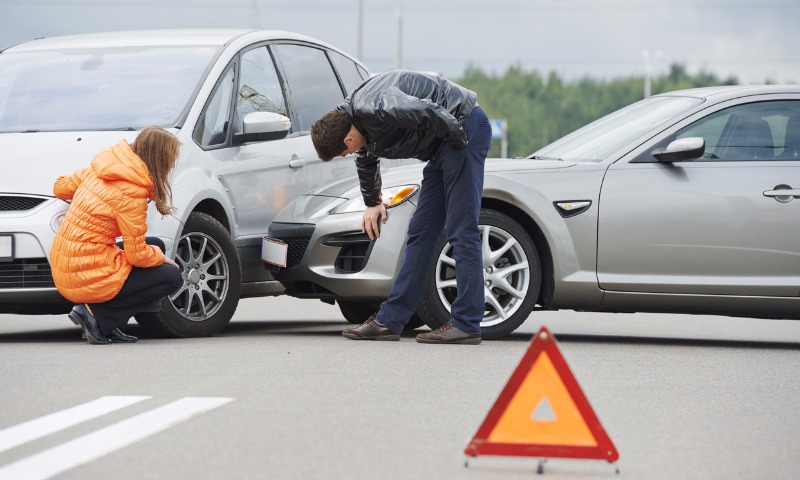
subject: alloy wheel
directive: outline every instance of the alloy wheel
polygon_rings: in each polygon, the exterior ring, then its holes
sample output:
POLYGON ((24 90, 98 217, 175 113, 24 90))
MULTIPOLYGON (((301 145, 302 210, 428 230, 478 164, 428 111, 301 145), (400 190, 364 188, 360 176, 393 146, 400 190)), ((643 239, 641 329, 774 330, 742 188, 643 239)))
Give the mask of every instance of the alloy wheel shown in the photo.
POLYGON ((228 264, 221 246, 211 237, 201 232, 191 232, 181 237, 177 245, 175 261, 179 264, 184 283, 181 289, 173 295, 169 297, 175 309, 185 318, 191 321, 203 321, 214 315, 222 306, 227 295, 229 277, 228 264))
MULTIPOLYGON (((504 229, 490 225, 480 225, 484 275, 485 310, 481 327, 489 327, 503 322, 516 313, 522 305, 531 280, 531 275, 529 262, 521 243, 512 235, 504 229)), ((447 242, 436 263, 436 287, 441 302, 449 312, 456 297, 455 261, 452 246, 447 242)))

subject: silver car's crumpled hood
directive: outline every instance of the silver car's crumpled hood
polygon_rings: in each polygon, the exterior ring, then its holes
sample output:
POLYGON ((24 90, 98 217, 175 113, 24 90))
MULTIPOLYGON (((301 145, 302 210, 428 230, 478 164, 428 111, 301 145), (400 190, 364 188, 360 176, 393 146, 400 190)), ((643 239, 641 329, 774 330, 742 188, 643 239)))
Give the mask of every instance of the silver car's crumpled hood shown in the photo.
POLYGON ((20 133, 0 133, 0 193, 18 193, 53 196, 53 185, 56 177, 72 174, 75 170, 89 166, 92 159, 98 152, 117 143, 124 138, 132 140, 138 132, 107 131, 109 132, 42 132, 20 133))
MULTIPOLYGON (((486 158, 485 173, 531 170, 558 169, 574 166, 575 162, 556 160, 550 160, 519 158, 486 158)), ((422 178, 422 171, 426 163, 420 161, 418 164, 382 169, 381 174, 384 188, 404 184, 419 184, 422 178)), ((354 192, 358 192, 358 178, 350 178, 326 185, 310 192, 309 195, 346 198, 352 198, 354 192)))

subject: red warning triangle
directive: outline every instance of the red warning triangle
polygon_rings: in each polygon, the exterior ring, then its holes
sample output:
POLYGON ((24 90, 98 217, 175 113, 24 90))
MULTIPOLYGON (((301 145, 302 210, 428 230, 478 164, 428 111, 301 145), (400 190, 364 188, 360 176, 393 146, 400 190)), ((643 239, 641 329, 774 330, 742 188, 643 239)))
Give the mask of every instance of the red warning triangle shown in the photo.
POLYGON ((464 451, 468 456, 489 455, 599 459, 614 462, 620 457, 615 447, 602 426, 559 350, 556 340, 546 328, 542 327, 539 331, 474 437, 464 451))

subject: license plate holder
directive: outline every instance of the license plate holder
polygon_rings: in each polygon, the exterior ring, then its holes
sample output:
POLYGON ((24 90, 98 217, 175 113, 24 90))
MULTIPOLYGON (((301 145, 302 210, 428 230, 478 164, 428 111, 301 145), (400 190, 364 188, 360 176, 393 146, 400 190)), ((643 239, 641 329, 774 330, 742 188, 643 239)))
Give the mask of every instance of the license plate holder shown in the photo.
POLYGON ((261 257, 264 262, 270 265, 276 266, 281 268, 285 268, 287 264, 288 250, 288 244, 278 239, 267 237, 262 237, 262 244, 261 257))

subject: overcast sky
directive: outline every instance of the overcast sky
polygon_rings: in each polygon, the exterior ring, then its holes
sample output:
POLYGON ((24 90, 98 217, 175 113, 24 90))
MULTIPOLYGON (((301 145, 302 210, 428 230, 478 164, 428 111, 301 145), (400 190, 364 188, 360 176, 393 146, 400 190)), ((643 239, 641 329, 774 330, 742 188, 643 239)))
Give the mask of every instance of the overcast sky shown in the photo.
POLYGON ((373 73, 399 67, 439 72, 449 77, 458 77, 470 63, 491 73, 501 73, 511 65, 544 73, 555 71, 569 81, 585 75, 604 79, 645 74, 645 51, 654 74, 665 73, 671 63, 683 63, 692 74, 704 69, 724 78, 733 75, 742 83, 783 82, 800 84, 800 0, 64 0, 0 0, 0 47, 36 37, 114 30, 191 27, 238 27, 289 30, 315 37, 333 44, 355 55, 362 51, 362 59, 373 73), (359 46, 359 5, 363 5, 363 44, 359 46), (402 18, 402 35, 398 35, 398 18, 402 18))

